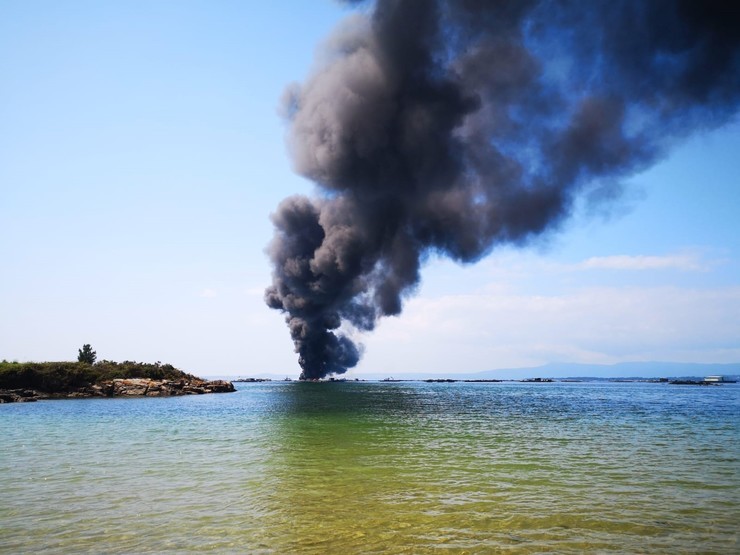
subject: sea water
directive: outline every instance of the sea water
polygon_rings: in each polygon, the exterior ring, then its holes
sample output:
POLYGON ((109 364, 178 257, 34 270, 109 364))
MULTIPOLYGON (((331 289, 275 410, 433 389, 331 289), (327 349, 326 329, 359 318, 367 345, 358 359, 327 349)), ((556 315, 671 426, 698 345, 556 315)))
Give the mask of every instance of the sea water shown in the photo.
POLYGON ((237 393, 169 398, 60 400, 0 406, 0 553, 15 553, 737 553, 740 516, 740 386, 696 387, 649 383, 297 383, 240 384, 237 393))

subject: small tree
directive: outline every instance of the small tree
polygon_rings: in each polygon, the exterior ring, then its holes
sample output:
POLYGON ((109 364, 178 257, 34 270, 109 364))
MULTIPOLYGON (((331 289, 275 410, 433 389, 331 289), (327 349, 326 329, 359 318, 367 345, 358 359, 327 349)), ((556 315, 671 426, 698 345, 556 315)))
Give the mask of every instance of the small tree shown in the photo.
POLYGON ((78 362, 90 364, 94 364, 96 359, 96 352, 92 350, 91 344, 84 344, 82 348, 78 350, 78 362))

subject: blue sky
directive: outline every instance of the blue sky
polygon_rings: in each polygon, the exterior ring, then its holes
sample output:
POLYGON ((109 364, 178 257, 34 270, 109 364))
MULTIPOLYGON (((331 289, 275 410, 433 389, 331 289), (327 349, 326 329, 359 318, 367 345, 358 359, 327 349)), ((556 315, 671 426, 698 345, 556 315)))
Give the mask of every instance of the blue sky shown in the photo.
MULTIPOLYGON (((312 185, 293 173, 278 108, 283 89, 308 75, 316 49, 348 11, 334 2, 149 2, 3 1, 0 7, 0 254, 5 264, 0 277, 0 360, 72 360, 83 343, 91 343, 102 359, 168 362, 199 375, 299 374, 299 369, 282 315, 265 307, 261 295, 271 278, 265 248, 273 232, 269 216, 284 196, 312 192, 312 185)), ((400 316, 381 321, 377 331, 361 338, 366 348, 363 360, 349 375, 410 372, 465 372, 557 362, 608 363, 632 360, 700 362, 740 362, 740 160, 740 124, 737 119, 721 129, 694 135, 646 172, 630 177, 624 197, 605 215, 580 206, 560 230, 523 249, 502 248, 472 267, 435 259, 427 262, 421 287, 400 316)))

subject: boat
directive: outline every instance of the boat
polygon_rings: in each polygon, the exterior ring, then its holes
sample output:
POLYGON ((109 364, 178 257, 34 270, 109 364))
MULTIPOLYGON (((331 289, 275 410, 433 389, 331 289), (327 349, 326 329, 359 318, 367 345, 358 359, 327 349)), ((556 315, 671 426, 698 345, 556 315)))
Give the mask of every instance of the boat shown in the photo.
POLYGON ((712 375, 704 377, 704 382, 711 383, 735 383, 737 382, 733 380, 729 380, 722 375, 712 375))

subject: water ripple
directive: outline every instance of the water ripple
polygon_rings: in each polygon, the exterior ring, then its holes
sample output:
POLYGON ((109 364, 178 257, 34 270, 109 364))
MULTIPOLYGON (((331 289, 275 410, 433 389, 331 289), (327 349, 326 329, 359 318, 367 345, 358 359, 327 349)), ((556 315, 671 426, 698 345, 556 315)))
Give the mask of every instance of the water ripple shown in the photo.
POLYGON ((0 553, 439 553, 673 553, 682 552, 737 553, 740 493, 740 387, 674 388, 657 384, 272 384, 244 385, 236 394, 164 399, 69 400, 0 407, 0 489, 0 553))

